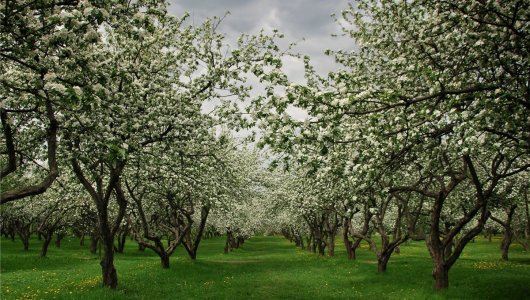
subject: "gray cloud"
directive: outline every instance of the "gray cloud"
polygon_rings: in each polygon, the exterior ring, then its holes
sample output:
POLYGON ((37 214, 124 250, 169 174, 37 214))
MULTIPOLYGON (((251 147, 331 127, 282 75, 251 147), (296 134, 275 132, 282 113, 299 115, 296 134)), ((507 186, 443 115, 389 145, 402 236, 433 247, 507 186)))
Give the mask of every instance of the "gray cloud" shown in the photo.
MULTIPOLYGON (((324 74, 337 67, 332 58, 328 57, 323 53, 325 49, 347 49, 352 47, 353 43, 350 39, 330 37, 334 34, 339 34, 340 30, 330 14, 340 14, 341 10, 347 8, 348 0, 171 0, 170 11, 173 15, 179 16, 187 12, 191 13, 190 21, 200 25, 206 18, 223 17, 229 10, 230 14, 225 18, 219 27, 219 31, 225 34, 229 43, 234 41, 241 33, 256 34, 262 29, 269 31, 276 29, 285 34, 285 41, 281 44, 285 46, 291 42, 298 42, 294 51, 301 54, 309 55, 317 71, 324 74)), ((300 83, 304 81, 303 63, 297 59, 289 57, 284 59, 284 70, 292 81, 300 83)), ((307 117, 306 112, 298 109, 289 108, 289 113, 295 118, 301 120, 307 117)), ((250 79, 253 85, 260 86, 255 80, 250 79)))
POLYGON ((338 12, 347 7, 348 0, 327 1, 323 0, 172 0, 169 11, 176 15, 181 15, 186 11, 192 14, 191 20, 196 23, 201 23, 205 18, 214 16, 221 17, 229 10, 230 14, 219 27, 229 38, 233 38, 244 32, 252 34, 262 29, 268 30, 276 29, 285 34, 287 39, 291 41, 299 41, 304 37, 307 41, 307 49, 309 54, 316 54, 323 51, 324 46, 330 46, 329 42, 334 43, 329 38, 331 34, 337 33, 337 27, 330 15, 338 12), (318 51, 314 47, 320 43, 318 51))

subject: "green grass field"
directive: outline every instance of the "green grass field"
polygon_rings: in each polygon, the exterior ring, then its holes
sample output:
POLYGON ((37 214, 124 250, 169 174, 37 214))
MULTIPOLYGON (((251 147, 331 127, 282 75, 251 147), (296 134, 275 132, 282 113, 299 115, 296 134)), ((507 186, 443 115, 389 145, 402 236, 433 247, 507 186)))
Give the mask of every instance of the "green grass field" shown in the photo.
POLYGON ((125 253, 116 255, 116 263, 119 279, 119 288, 114 291, 101 287, 98 255, 89 255, 88 246, 80 247, 77 239, 65 239, 60 250, 51 244, 47 258, 39 258, 40 242, 32 239, 29 252, 23 252, 20 241, 1 240, 1 299, 215 299, 344 299, 348 298, 385 299, 530 299, 530 254, 524 252, 520 246, 514 245, 511 250, 509 262, 501 262, 498 250, 498 241, 489 242, 482 239, 470 244, 450 273, 450 289, 444 293, 435 293, 432 288, 431 263, 424 243, 414 242, 402 247, 401 254, 392 256, 386 274, 377 274, 374 255, 364 246, 358 252, 358 260, 348 262, 341 244, 337 244, 336 258, 321 257, 296 248, 282 237, 253 237, 239 249, 229 254, 223 254, 224 238, 216 238, 203 241, 200 248, 197 261, 191 261, 181 249, 172 256, 170 269, 162 270, 158 257, 148 250, 140 252, 134 242, 128 241, 125 253))

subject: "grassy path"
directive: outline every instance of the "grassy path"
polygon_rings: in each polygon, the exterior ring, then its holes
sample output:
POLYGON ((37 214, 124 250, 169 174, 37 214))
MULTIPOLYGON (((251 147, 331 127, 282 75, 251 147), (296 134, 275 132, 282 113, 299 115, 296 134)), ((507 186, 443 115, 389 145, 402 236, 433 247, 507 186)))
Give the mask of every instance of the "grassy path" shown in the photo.
POLYGON ((21 243, 1 239, 1 299, 223 299, 401 299, 530 299, 530 255, 516 245, 510 251, 511 262, 499 261, 498 240, 491 243, 482 240, 470 245, 450 273, 450 290, 442 294, 433 294, 432 287, 430 258, 423 243, 411 243, 401 248, 401 254, 392 257, 386 274, 377 274, 374 255, 364 247, 358 251, 358 261, 348 261, 339 243, 337 247, 337 257, 322 257, 297 249, 282 237, 254 237, 237 250, 229 254, 223 254, 224 238, 218 238, 202 241, 197 261, 190 261, 182 249, 172 257, 170 269, 162 270, 158 257, 149 251, 139 252, 135 244, 129 240, 124 254, 118 254, 116 260, 119 279, 118 291, 111 291, 100 287, 100 272, 98 256, 90 255, 87 248, 79 246, 77 240, 65 241, 59 250, 52 245, 47 258, 39 258, 40 242, 33 239, 28 252, 21 251, 21 243))

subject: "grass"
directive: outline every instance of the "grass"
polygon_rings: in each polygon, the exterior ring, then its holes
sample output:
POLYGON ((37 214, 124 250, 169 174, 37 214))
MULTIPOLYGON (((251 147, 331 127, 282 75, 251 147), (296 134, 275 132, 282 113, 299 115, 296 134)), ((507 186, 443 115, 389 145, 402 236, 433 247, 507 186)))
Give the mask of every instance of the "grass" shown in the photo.
POLYGON ((32 239, 29 252, 23 252, 21 241, 1 240, 1 299, 245 299, 359 299, 528 299, 530 295, 530 255, 515 244, 510 250, 510 262, 500 262, 499 241, 490 242, 483 240, 470 244, 450 273, 450 289, 442 293, 435 293, 432 288, 431 263, 424 243, 414 241, 401 247, 401 255, 394 255, 389 262, 387 274, 377 274, 374 255, 363 245, 356 261, 347 261, 341 243, 337 243, 336 258, 321 257, 296 248, 282 237, 260 237, 247 241, 241 248, 229 254, 223 254, 224 238, 216 238, 203 241, 196 261, 190 261, 181 248, 172 256, 170 269, 162 270, 158 257, 148 250, 140 252, 134 242, 128 241, 124 254, 118 254, 115 262, 119 278, 119 288, 114 291, 101 287, 99 260, 97 255, 90 255, 88 246, 80 247, 76 239, 65 239, 60 250, 51 244, 47 258, 39 258, 40 242, 32 239))

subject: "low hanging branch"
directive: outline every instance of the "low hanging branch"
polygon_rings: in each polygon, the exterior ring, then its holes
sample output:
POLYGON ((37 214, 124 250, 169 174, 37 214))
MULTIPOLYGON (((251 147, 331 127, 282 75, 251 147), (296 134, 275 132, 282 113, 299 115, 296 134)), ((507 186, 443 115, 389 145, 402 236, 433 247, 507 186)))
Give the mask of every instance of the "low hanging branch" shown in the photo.
MULTIPOLYGON (((2 204, 27 197, 44 193, 52 184, 59 175, 59 170, 56 156, 57 148, 57 134, 59 126, 55 116, 51 101, 46 99, 46 116, 49 122, 46 135, 47 145, 47 160, 49 168, 47 176, 38 184, 21 187, 5 191, 0 194, 0 204, 2 204)), ((1 176, 3 181, 5 176, 15 171, 17 167, 16 165, 15 150, 13 139, 13 133, 8 121, 7 111, 1 110, 1 117, 2 123, 8 154, 8 166, 3 170, 1 176)))

